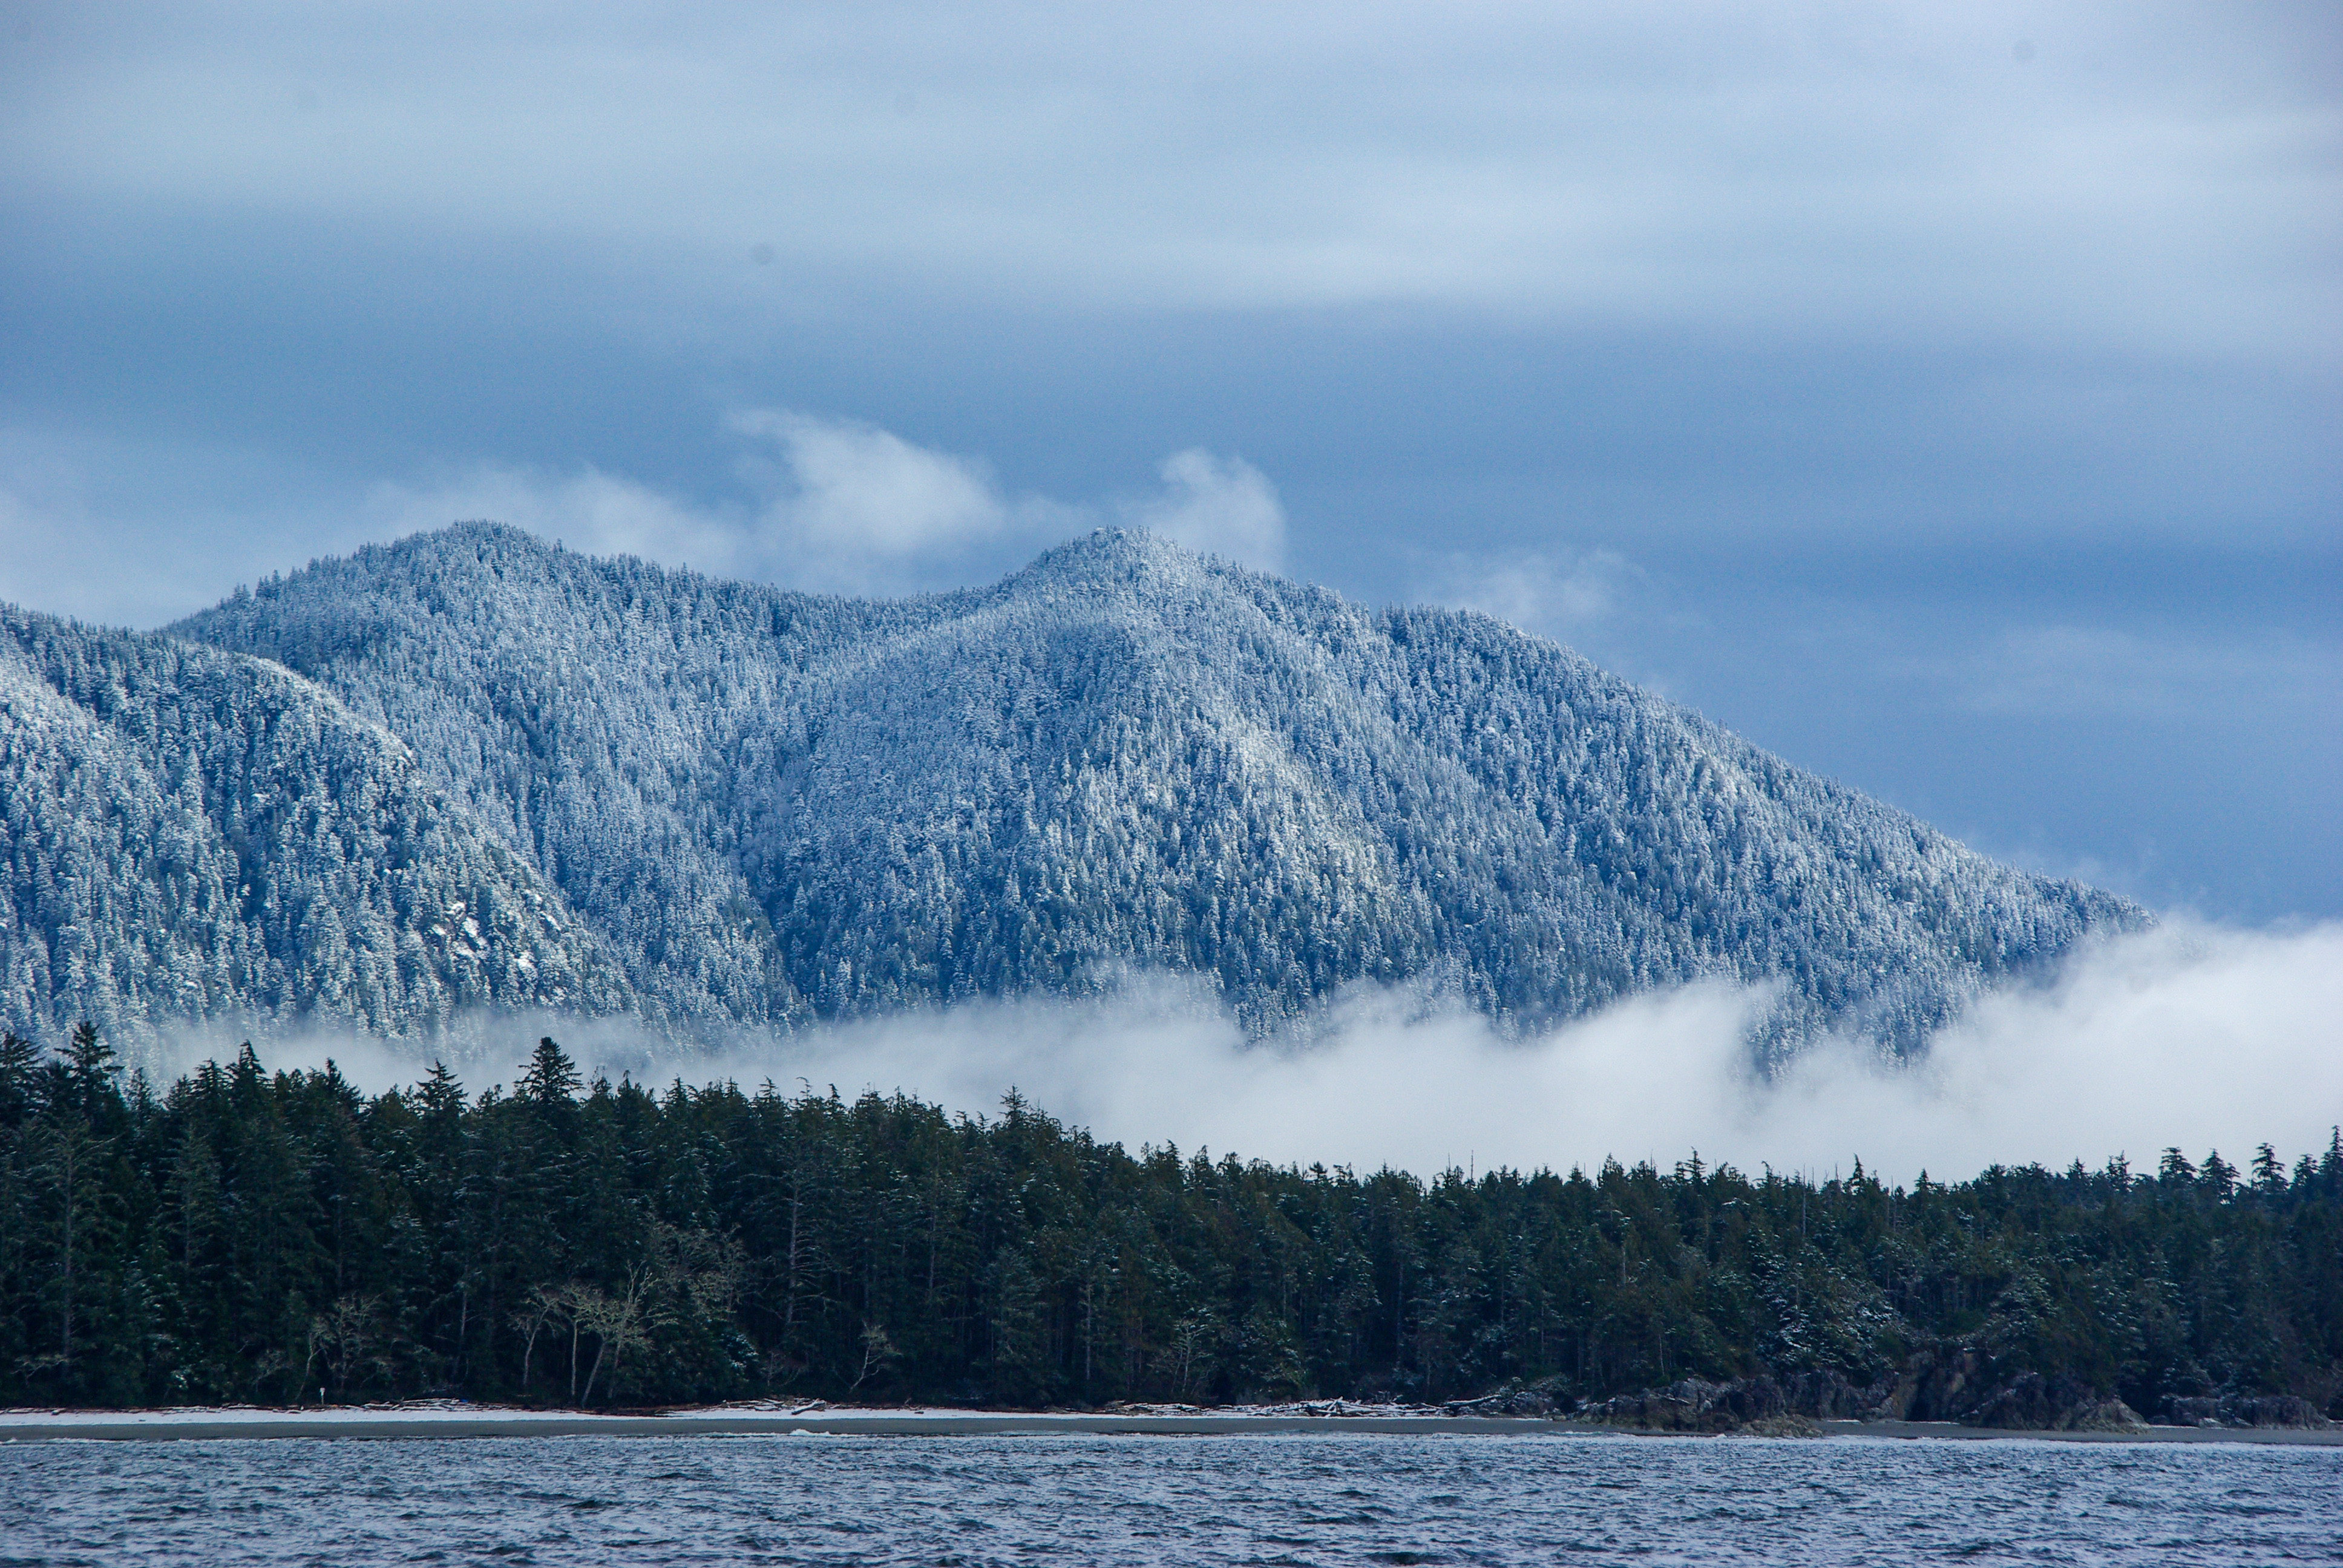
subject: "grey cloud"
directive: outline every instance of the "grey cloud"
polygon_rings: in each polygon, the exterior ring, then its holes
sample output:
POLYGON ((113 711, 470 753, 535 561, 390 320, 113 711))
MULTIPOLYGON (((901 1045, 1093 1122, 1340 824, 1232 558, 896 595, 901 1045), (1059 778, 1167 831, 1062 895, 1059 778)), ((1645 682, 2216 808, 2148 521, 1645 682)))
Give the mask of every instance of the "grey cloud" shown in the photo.
POLYGON ((2343 649, 2295 634, 2268 633, 2209 641, 2200 637, 2153 637, 2102 627, 2057 625, 2006 629, 1962 657, 1899 662, 1916 677, 1941 687, 1957 704, 1980 713, 2056 718, 2118 713, 2174 720, 2219 707, 2333 709, 2343 702, 2343 649))
POLYGON ((708 7, 653 27, 628 10, 580 11, 552 33, 531 15, 420 7, 369 16, 291 8, 127 33, 66 11, 47 14, 55 43, 14 55, 2 170, 11 182, 112 196, 558 241, 664 257, 732 307, 753 311, 774 275, 877 276, 1064 307, 1294 308, 1403 304, 1584 321, 2071 341, 2172 352, 2301 357, 2334 340, 2338 171, 2334 30, 2303 9, 2037 11, 2023 7, 1419 9, 1303 5, 1141 11, 877 6, 840 11, 708 7))
POLYGON ((357 488, 263 451, 220 444, 170 440, 126 440, 20 425, 0 425, 0 600, 106 624, 156 625, 225 597, 236 586, 330 551, 351 548, 379 536, 357 488))

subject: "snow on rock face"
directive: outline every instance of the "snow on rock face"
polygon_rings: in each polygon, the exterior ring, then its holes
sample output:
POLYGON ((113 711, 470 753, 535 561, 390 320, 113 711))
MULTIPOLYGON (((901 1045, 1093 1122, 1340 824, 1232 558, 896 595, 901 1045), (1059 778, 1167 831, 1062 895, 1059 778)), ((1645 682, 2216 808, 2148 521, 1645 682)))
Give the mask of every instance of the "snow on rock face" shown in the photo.
MULTIPOLYGON (((1085 990, 1131 966, 1202 974, 1249 1023, 1266 1027, 1360 980, 1418 984, 1524 1028, 1580 1012, 1641 988, 1714 976, 1781 983, 1776 1046, 1836 1023, 1908 1045, 1981 988, 2060 954, 2087 931, 2144 919, 2117 899, 1994 864, 1898 811, 1797 769, 1564 649, 1478 616, 1423 608, 1378 610, 1122 532, 1073 540, 992 588, 893 602, 818 598, 561 551, 516 529, 470 523, 319 564, 181 623, 174 636, 277 661, 337 698, 280 675, 284 705, 335 746, 292 745, 287 757, 355 756, 378 726, 369 788, 392 790, 390 745, 446 799, 433 823, 498 879, 478 890, 454 877, 382 917, 442 990, 587 996, 669 1025, 799 1022, 975 996, 1085 990)), ((283 930, 284 1003, 399 1020, 432 1004, 337 960, 360 914, 325 900, 283 930)), ((180 787, 150 728, 109 719, 95 689, 68 700, 158 795, 180 787)), ((342 852, 353 887, 417 863, 414 853, 350 839, 342 852)), ((112 810, 46 774, 20 786, 67 822, 112 810)), ((164 640, 73 635, 155 661, 218 659, 164 640)), ((264 704, 216 712, 220 740, 283 731, 264 704)), ((212 906, 156 890, 154 915, 210 931, 212 906)), ((166 1006, 142 959, 104 982, 166 1006)), ((227 997, 247 983, 231 965, 188 994, 227 997)), ((125 940, 147 916, 90 912, 125 940)), ((234 830, 225 806, 204 808, 223 847, 234 830)))
POLYGON ((0 813, 7 829, 0 878, 0 1023, 49 1035, 86 1016, 116 1038, 188 1020, 321 1020, 396 1035, 433 1027, 462 1009, 547 1004, 558 988, 615 1010, 629 996, 622 975, 591 943, 562 939, 539 914, 540 883, 525 861, 445 802, 400 742, 355 718, 316 685, 259 660, 156 637, 102 631, 0 608, 0 813), (461 943, 447 940, 444 910, 472 909, 461 943))

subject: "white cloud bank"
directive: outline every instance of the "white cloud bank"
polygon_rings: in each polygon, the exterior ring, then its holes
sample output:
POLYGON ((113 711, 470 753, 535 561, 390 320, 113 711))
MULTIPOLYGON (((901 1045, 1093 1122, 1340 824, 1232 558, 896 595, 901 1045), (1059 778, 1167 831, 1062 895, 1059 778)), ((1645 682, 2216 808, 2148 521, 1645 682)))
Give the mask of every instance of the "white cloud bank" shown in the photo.
POLYGON ((381 538, 445 528, 458 520, 487 519, 508 523, 591 555, 631 554, 723 575, 746 574, 757 565, 755 528, 744 510, 701 507, 591 467, 566 475, 528 468, 485 465, 419 487, 384 481, 372 488, 364 508, 381 538))
POLYGON ((858 556, 899 558, 990 538, 1008 527, 1011 510, 980 465, 912 444, 881 428, 786 411, 759 410, 736 414, 728 423, 736 433, 769 439, 780 449, 786 476, 782 493, 767 510, 766 521, 778 540, 819 561, 858 556))
POLYGON ((1202 448, 1190 448, 1167 458, 1160 470, 1164 487, 1161 497, 1125 506, 1127 519, 1196 551, 1222 556, 1269 572, 1281 570, 1284 562, 1285 518, 1277 493, 1264 475, 1238 457, 1222 458, 1202 448))
POLYGON ((1614 616, 1630 588, 1645 577, 1641 568, 1614 549, 1577 550, 1559 548, 1496 558, 1453 553, 1427 563, 1432 593, 1440 601, 1486 614, 1521 628, 1571 643, 1614 616))
POLYGON ((727 429, 751 443, 737 465, 750 498, 709 506, 589 467, 570 475, 488 465, 427 485, 377 485, 365 507, 377 533, 404 534, 474 518, 507 521, 592 554, 632 554, 668 564, 822 591, 888 593, 960 586, 1010 569, 1046 547, 1109 520, 1153 530, 1183 545, 1273 570, 1282 565, 1286 520, 1273 485, 1244 460, 1193 447, 1163 461, 1160 493, 1109 502, 1076 503, 1005 492, 981 461, 920 446, 877 427, 790 410, 752 409, 732 413, 727 429))
MULTIPOLYGON (((1435 1171, 1453 1165, 1591 1167, 1608 1156, 1670 1164, 1696 1148, 1707 1161, 1825 1172, 1863 1162, 1893 1180, 1963 1178, 1992 1163, 2099 1161, 2119 1153, 2147 1166, 2164 1147, 2217 1148, 2235 1163, 2265 1140, 2290 1156, 2322 1146, 2343 1112, 2343 924, 2290 932, 2247 932, 2179 924, 2106 943, 2067 965, 2053 983, 1987 998, 1907 1068, 1849 1046, 1816 1051, 1772 1082, 1752 1077, 1740 1040, 1759 995, 1725 985, 1643 996, 1528 1045, 1502 1041, 1475 1018, 1411 1019, 1382 999, 1359 997, 1300 1048, 1246 1047, 1235 1027, 1177 986, 1135 988, 1112 1001, 980 1004, 824 1031, 809 1038, 707 1055, 652 1051, 611 1025, 554 1027, 584 1064, 662 1082, 671 1077, 909 1092, 969 1112, 991 1113, 1012 1084, 1051 1114, 1131 1146, 1166 1142, 1278 1161, 1435 1171)), ((378 1086, 415 1076, 416 1058, 382 1042, 312 1040, 270 1052, 270 1061, 337 1060, 356 1080, 378 1086)), ((518 1027, 508 1049, 456 1064, 474 1089, 513 1077, 531 1033, 518 1027)))

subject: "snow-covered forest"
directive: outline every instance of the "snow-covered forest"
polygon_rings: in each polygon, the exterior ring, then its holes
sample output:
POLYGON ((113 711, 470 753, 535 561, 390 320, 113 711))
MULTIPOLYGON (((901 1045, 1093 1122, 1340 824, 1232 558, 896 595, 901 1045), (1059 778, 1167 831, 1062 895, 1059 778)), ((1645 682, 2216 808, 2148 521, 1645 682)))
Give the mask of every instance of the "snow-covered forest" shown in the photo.
POLYGON ((9 827, 0 928, 0 1020, 50 1033, 88 1016, 122 1040, 190 1016, 340 1021, 385 1034, 431 1034, 469 1008, 523 1005, 639 1016, 659 1030, 802 1024, 979 995, 1084 991, 1133 968, 1200 974, 1251 1027, 1272 1028, 1355 981, 1403 983, 1527 1029, 1643 989, 1711 976, 1781 984, 1775 1046, 1838 1024, 1907 1047, 1977 990, 2144 917, 2117 898, 1996 864, 1899 811, 1794 767, 1560 648, 1477 615, 1420 608, 1377 609, 1120 531, 1078 538, 990 588, 890 602, 818 597, 569 552, 516 529, 468 523, 273 578, 158 635, 96 631, 15 610, 0 617, 0 805, 9 827))
POLYGON ((355 717, 317 686, 266 663, 162 638, 103 632, 0 608, 0 821, 5 821, 5 896, 0 896, 0 1010, 15 1028, 82 1017, 134 1038, 145 1028, 224 1016, 325 1017, 389 1034, 417 1030, 465 1008, 531 1005, 605 1010, 625 1005, 623 978, 561 914, 559 895, 467 813, 446 804, 405 744, 355 717))

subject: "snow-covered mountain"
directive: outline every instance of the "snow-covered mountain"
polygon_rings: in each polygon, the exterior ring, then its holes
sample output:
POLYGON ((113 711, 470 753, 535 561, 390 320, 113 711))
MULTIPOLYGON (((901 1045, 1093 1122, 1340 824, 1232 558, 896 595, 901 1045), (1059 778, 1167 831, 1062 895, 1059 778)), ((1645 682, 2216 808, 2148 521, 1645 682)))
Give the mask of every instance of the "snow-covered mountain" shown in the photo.
POLYGON ((427 1029, 463 1009, 525 1006, 618 1010, 631 999, 623 972, 594 936, 566 917, 558 891, 468 813, 447 804, 405 743, 353 715, 321 688, 269 663, 158 637, 96 631, 0 607, 0 1023, 55 1039, 67 1021, 90 1017, 119 1038, 184 1020, 317 1016, 392 1034, 427 1029))
POLYGON ((0 746, 11 838, 3 1012, 18 1025, 238 1006, 426 1031, 473 1000, 636 1013, 666 1029, 797 1023, 960 998, 1091 989, 1133 969, 1200 975, 1255 1027, 1297 1014, 1355 980, 1420 984, 1522 1027, 1579 1012, 1637 989, 1712 976, 1780 982, 1779 1042, 1834 1021, 1907 1044, 1983 987, 2054 958, 2087 931, 2144 918, 2111 896, 1996 865, 1892 808, 1798 769, 1564 649, 1475 614, 1368 608, 1129 533, 1101 532, 1061 547, 993 588, 894 602, 825 598, 568 552, 513 528, 470 523, 308 567, 151 637, 92 632, 16 613, 0 624, 0 746))

